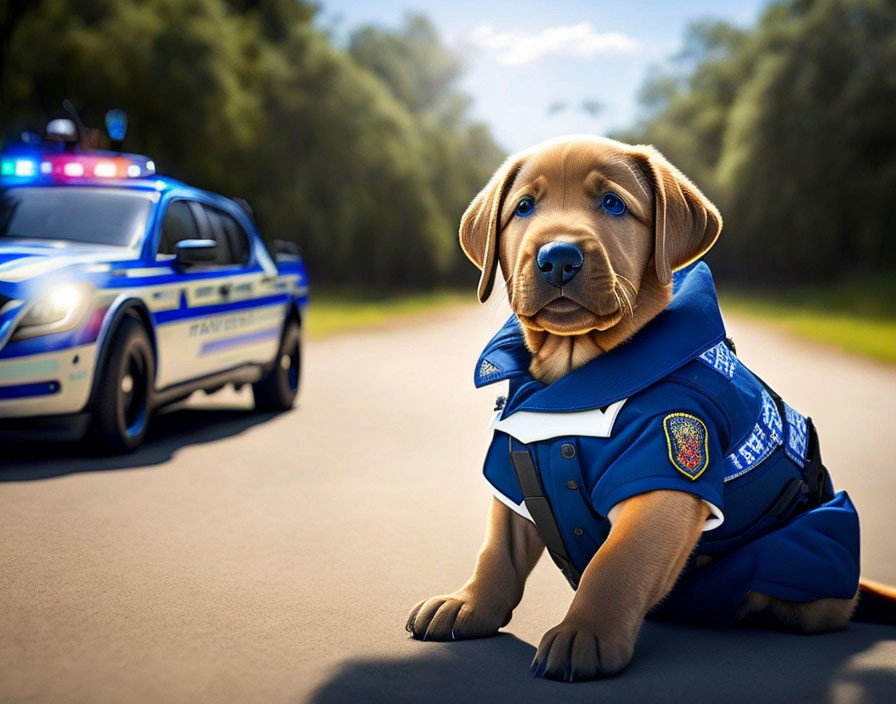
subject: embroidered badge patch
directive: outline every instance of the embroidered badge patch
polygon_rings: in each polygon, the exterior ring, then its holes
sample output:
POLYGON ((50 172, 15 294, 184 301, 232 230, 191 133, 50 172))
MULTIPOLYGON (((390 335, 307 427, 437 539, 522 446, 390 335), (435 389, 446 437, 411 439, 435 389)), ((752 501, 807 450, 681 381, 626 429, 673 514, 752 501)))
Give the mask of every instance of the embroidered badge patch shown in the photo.
POLYGON ((670 461, 679 471, 692 480, 696 480, 706 468, 708 463, 708 450, 707 429, 704 423, 698 418, 692 415, 678 412, 667 415, 663 421, 663 425, 667 441, 670 461))

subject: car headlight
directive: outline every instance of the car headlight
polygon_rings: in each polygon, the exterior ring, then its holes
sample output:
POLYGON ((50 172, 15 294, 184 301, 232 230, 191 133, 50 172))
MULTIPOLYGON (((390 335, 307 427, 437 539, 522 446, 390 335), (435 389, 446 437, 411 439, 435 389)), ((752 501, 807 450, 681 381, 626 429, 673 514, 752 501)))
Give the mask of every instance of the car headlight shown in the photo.
POLYGON ((21 319, 13 339, 17 340, 69 330, 77 326, 83 318, 88 306, 90 290, 88 286, 69 283, 57 285, 36 300, 21 319))

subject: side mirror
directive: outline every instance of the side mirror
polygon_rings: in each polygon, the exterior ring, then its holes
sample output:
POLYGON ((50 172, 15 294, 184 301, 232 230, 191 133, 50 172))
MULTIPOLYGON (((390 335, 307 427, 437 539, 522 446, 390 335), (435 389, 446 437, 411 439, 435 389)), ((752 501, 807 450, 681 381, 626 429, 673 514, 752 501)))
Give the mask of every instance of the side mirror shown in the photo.
POLYGON ((218 242, 208 239, 187 239, 177 242, 176 247, 176 263, 181 266, 188 266, 213 263, 216 260, 218 251, 218 242))
POLYGON ((276 261, 293 261, 301 258, 301 247, 296 243, 292 241, 278 240, 273 241, 274 257, 276 261))

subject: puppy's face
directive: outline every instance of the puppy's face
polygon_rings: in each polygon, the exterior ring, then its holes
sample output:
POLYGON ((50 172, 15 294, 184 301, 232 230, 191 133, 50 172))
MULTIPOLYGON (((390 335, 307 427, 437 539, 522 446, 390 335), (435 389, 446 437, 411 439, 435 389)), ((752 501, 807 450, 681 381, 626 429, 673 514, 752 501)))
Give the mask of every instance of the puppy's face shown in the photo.
POLYGON ((606 142, 562 142, 538 151, 523 163, 504 201, 500 212, 499 261, 507 279, 511 306, 526 327, 561 334, 575 334, 590 330, 605 330, 617 324, 626 313, 631 315, 644 273, 653 250, 653 192, 643 173, 621 150, 606 142))
POLYGON ((490 293, 498 260, 506 279, 510 303, 525 329, 566 336, 611 331, 619 327, 638 329, 644 297, 671 287, 671 272, 702 255, 714 243, 722 223, 717 211, 688 180, 651 147, 634 147, 610 140, 586 137, 557 139, 510 157, 473 202, 462 219, 460 234, 465 253, 483 270, 479 293, 482 300, 490 293))

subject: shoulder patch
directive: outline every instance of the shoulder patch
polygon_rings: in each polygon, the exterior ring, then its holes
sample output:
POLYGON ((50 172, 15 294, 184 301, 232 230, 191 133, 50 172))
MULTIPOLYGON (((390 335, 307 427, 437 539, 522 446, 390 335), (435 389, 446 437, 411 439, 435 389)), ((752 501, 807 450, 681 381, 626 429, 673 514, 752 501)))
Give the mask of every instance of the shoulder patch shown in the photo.
POLYGON ((728 347, 725 342, 721 342, 713 347, 703 352, 697 359, 701 362, 729 379, 732 379, 739 363, 737 357, 728 347))
POLYGON ((686 413, 678 412, 667 415, 663 421, 663 427, 665 432, 670 460, 675 468, 690 479, 695 480, 703 473, 708 464, 708 435, 706 425, 697 417, 686 413))

